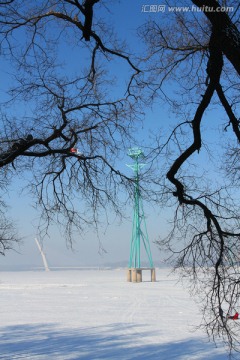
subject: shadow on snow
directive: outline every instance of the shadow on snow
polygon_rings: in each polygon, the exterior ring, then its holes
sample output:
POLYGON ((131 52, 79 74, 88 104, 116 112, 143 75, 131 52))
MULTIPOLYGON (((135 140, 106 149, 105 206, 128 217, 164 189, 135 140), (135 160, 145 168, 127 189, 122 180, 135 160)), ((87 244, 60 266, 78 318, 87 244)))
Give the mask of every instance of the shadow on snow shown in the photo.
POLYGON ((181 360, 191 359, 204 360, 226 360, 228 356, 218 352, 216 348, 211 344, 205 343, 199 339, 192 339, 175 342, 163 343, 148 343, 149 333, 140 332, 134 333, 133 325, 119 324, 113 324, 109 326, 102 326, 83 329, 58 328, 56 324, 29 324, 24 325, 17 325, 0 328, 0 359, 5 360, 23 359, 26 360, 50 360, 117 360, 170 360, 174 359, 181 360))

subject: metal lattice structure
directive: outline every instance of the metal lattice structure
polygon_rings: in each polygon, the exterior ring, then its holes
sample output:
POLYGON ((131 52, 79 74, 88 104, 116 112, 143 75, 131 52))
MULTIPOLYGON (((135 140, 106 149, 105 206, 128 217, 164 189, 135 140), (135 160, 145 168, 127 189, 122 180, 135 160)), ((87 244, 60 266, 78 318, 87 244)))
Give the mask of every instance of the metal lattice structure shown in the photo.
POLYGON ((139 172, 145 165, 144 163, 140 163, 140 160, 144 158, 144 154, 140 148, 132 148, 128 150, 128 155, 134 160, 134 164, 128 165, 134 172, 135 187, 134 190, 134 211, 132 229, 132 234, 130 252, 129 264, 129 268, 141 268, 141 258, 142 248, 145 249, 149 262, 150 268, 153 268, 153 263, 150 246, 147 230, 141 194, 139 183, 139 172))

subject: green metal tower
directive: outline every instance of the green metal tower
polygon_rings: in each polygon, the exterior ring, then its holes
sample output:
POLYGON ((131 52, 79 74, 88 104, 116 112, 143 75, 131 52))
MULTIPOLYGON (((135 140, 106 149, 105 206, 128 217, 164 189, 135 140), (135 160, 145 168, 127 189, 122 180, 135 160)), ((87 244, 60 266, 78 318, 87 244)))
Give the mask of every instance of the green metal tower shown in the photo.
POLYGON ((150 269, 153 269, 153 263, 150 246, 147 230, 145 217, 143 207, 140 188, 139 183, 139 173, 141 168, 142 168, 146 165, 139 161, 144 158, 144 154, 140 148, 132 148, 128 150, 128 155, 134 160, 134 164, 128 165, 134 172, 135 187, 134 190, 134 210, 132 230, 132 234, 130 251, 129 268, 134 269, 141 269, 141 256, 142 248, 144 248, 146 252, 149 261, 149 265, 150 269))

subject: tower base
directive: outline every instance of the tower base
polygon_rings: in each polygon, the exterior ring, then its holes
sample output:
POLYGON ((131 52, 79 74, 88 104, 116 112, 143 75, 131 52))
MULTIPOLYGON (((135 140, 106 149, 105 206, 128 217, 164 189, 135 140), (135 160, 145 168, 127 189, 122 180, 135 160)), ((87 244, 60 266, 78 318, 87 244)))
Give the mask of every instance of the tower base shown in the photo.
POLYGON ((156 272, 155 268, 129 268, 127 271, 127 281, 130 282, 139 283, 137 282, 142 282, 142 271, 145 270, 150 270, 151 278, 151 282, 156 282, 156 272))

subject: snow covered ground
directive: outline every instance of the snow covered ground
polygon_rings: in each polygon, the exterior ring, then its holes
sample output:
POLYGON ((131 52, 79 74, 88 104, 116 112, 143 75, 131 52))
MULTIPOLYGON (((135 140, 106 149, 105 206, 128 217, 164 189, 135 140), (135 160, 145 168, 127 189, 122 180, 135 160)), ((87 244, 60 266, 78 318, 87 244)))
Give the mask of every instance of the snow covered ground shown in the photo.
POLYGON ((144 282, 136 284, 126 282, 126 270, 85 270, 57 271, 1 272, 0 277, 0 359, 9 360, 21 359, 46 360, 78 360, 170 360, 174 359, 185 360, 228 360, 227 355, 222 347, 215 347, 200 330, 195 331, 195 327, 200 323, 201 315, 197 312, 197 308, 185 289, 176 283, 176 278, 172 275, 168 276, 170 270, 164 269, 157 269, 157 282, 152 284, 149 280, 150 276, 147 271, 143 278, 144 282))

